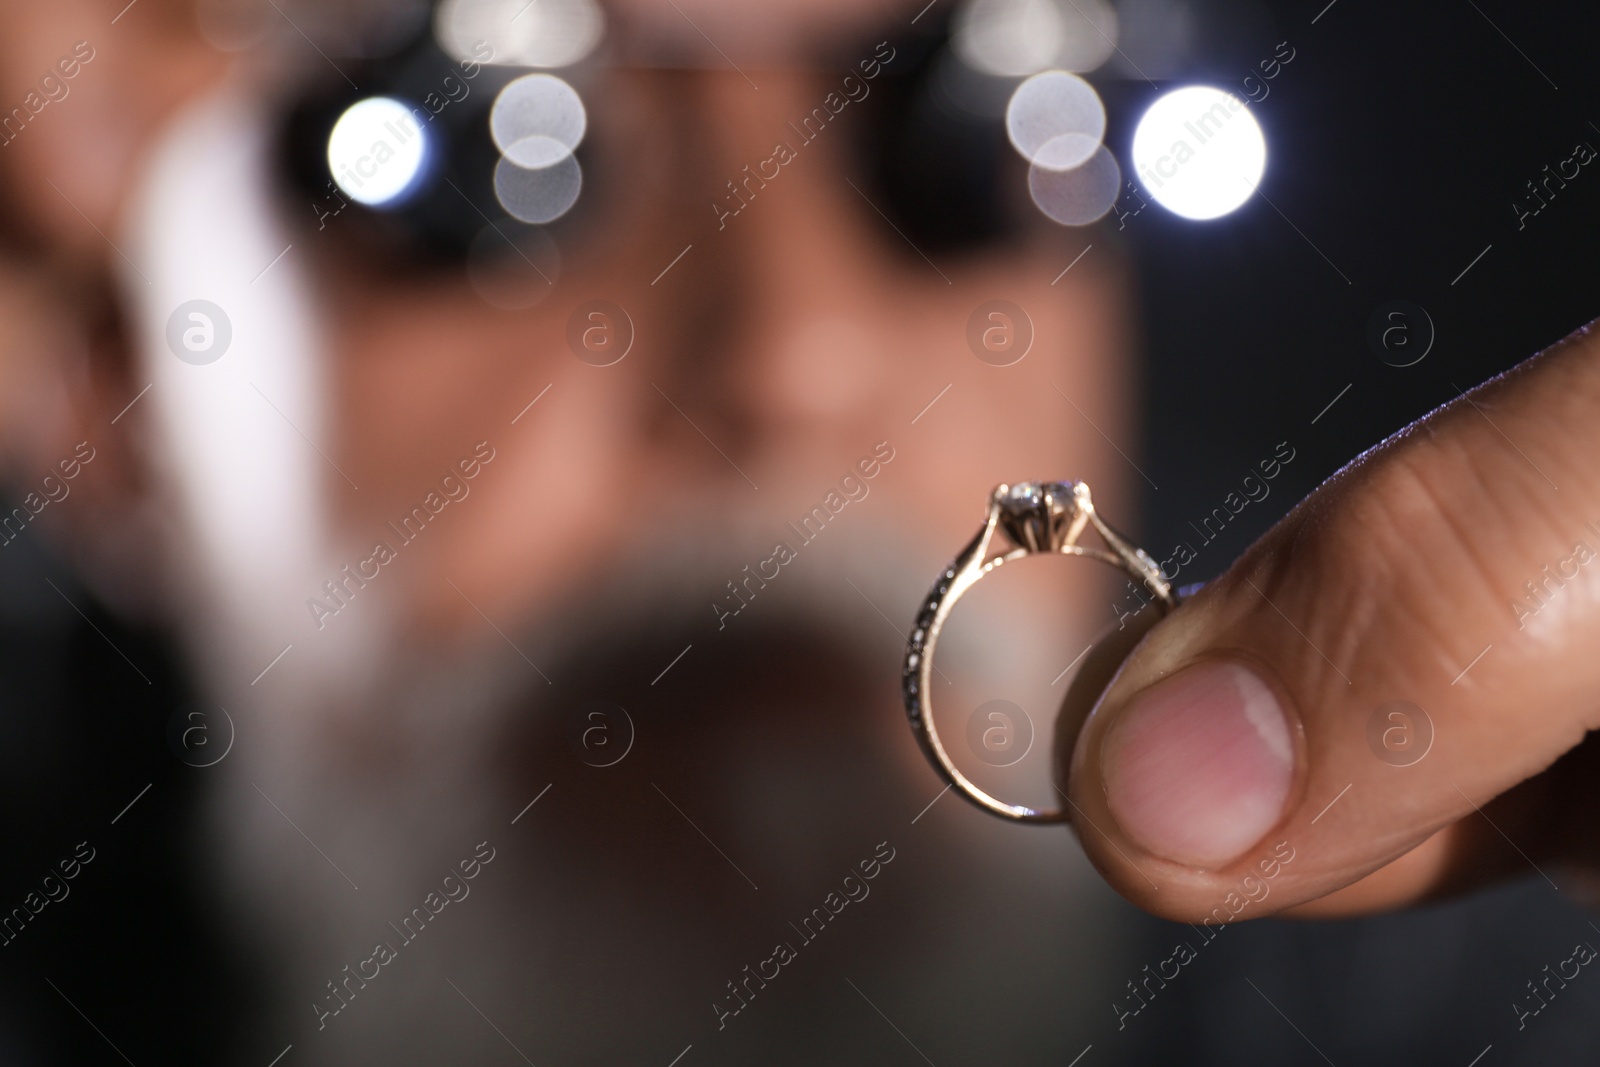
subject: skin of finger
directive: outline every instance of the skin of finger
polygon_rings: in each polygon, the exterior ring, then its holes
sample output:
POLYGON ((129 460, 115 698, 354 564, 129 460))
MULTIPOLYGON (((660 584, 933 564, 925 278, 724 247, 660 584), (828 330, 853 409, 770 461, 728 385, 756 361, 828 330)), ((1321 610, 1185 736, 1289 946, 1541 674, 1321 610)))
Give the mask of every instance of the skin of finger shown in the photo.
POLYGON ((1284 914, 1297 918, 1327 918, 1366 914, 1411 904, 1451 899, 1491 882, 1519 877, 1545 878, 1549 885, 1591 907, 1600 906, 1600 846, 1593 829, 1600 821, 1600 735, 1590 734, 1581 744, 1558 759, 1549 769, 1523 782, 1438 833, 1398 859, 1345 888, 1287 910, 1284 914))
MULTIPOLYGON (((1570 557, 1579 539, 1600 549, 1600 488, 1600 353, 1593 338, 1580 334, 1402 431, 1341 471, 1257 543, 1233 568, 1152 630, 1124 664, 1080 734, 1067 775, 1072 802, 1100 832, 1079 833, 1088 854, 1114 887, 1149 911, 1190 922, 1208 916, 1285 841, 1296 859, 1276 865, 1269 896, 1252 903, 1251 918, 1327 896, 1386 866, 1497 795, 1544 770, 1600 722, 1600 567, 1582 568, 1530 619, 1513 609, 1545 565, 1570 557), (1281 822, 1254 847, 1218 870, 1201 871, 1148 854, 1119 831, 1106 803, 1098 756, 1106 730, 1133 693, 1192 663, 1214 656, 1235 657, 1256 669, 1276 692, 1298 729, 1296 783, 1281 822), (1367 721, 1382 704, 1399 698, 1421 706, 1434 724, 1434 742, 1424 759, 1403 768, 1380 759, 1367 743, 1367 721)), ((1440 864, 1432 878, 1395 879, 1388 893, 1368 892, 1360 907, 1379 909, 1427 894, 1450 865, 1440 864)))
POLYGON ((1523 876, 1559 876, 1566 827, 1547 815, 1562 808, 1566 793, 1547 771, 1518 785, 1431 836, 1395 860, 1350 885, 1283 911, 1285 917, 1313 919, 1344 918, 1451 899, 1493 883, 1523 876))
MULTIPOLYGON (((1155 604, 1149 604, 1116 625, 1109 626, 1097 636, 1090 650, 1069 685, 1057 715, 1053 745, 1054 767, 1069 767, 1072 753, 1082 730, 1100 697, 1106 690, 1131 651, 1163 616, 1155 604)), ((1057 796, 1062 798, 1071 821, 1073 814, 1064 781, 1058 780, 1055 785, 1057 796)))

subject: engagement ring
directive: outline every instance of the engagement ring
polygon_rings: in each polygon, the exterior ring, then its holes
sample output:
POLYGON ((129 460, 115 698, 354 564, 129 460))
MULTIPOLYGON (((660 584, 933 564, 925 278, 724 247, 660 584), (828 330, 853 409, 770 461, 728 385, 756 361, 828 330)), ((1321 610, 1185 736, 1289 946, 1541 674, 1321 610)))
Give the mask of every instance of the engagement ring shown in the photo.
POLYGON ((1087 484, 1070 482, 1028 482, 998 486, 991 495, 987 519, 972 542, 952 561, 934 585, 917 618, 908 643, 903 672, 903 697, 914 735, 939 776, 971 802, 997 816, 1022 822, 1053 823, 1068 821, 1064 810, 1043 811, 1003 802, 976 785, 953 764, 936 730, 931 699, 934 651, 941 630, 959 598, 980 579, 1002 565, 1029 555, 1046 553, 1088 557, 1113 565, 1146 588, 1164 613, 1176 605, 1176 596, 1157 563, 1146 553, 1131 544, 1097 516, 1087 484), (1080 544, 1079 539, 1091 527, 1098 535, 1104 547, 1080 544), (993 544, 998 531, 1010 546, 993 544))

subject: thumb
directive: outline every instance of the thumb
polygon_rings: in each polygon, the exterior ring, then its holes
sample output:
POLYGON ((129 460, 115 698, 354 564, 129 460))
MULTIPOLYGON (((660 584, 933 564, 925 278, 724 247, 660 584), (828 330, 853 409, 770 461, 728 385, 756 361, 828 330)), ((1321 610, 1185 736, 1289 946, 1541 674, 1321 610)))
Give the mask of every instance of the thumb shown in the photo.
POLYGON ((1248 551, 1236 565, 1155 627, 1129 658, 1089 719, 1072 750, 1068 790, 1085 848, 1111 883, 1141 906, 1175 919, 1252 917, 1323 897, 1393 864, 1323 910, 1361 910, 1407 902, 1506 869, 1506 855, 1525 872, 1593 833, 1560 837, 1576 805, 1594 802, 1555 790, 1484 812, 1489 800, 1546 770, 1600 721, 1600 491, 1600 339, 1581 334, 1422 419, 1338 473, 1248 551))

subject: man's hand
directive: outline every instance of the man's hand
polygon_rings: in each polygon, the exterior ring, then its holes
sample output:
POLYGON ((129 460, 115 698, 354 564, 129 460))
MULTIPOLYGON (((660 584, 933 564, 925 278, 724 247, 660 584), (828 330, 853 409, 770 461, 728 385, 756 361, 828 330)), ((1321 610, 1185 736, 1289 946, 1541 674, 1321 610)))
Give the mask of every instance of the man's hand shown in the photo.
POLYGON ((1304 501, 1223 575, 1149 632, 1099 702, 1070 755, 1069 788, 1077 831, 1096 866, 1119 891, 1150 911, 1181 920, 1250 918, 1298 905, 1302 914, 1347 914, 1397 906, 1513 874, 1538 872, 1567 889, 1572 870, 1600 868, 1600 781, 1586 733, 1600 725, 1600 334, 1582 333, 1434 412, 1355 461, 1304 501))

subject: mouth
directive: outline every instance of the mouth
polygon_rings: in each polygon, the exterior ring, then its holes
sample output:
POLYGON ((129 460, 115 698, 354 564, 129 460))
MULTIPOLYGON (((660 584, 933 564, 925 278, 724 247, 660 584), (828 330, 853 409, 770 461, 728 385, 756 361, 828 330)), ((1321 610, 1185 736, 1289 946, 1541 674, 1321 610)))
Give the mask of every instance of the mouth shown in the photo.
POLYGON ((742 729, 783 719, 783 709, 814 705, 805 715, 821 732, 832 718, 855 719, 896 708, 893 667, 903 635, 874 606, 881 603, 890 611, 914 598, 918 578, 896 561, 887 531, 864 528, 852 544, 806 544, 790 533, 777 566, 772 546, 752 538, 718 537, 696 528, 651 537, 591 586, 530 618, 504 659, 522 694, 507 701, 514 717, 556 721, 597 700, 625 708, 639 732, 703 747, 738 723, 742 729))

